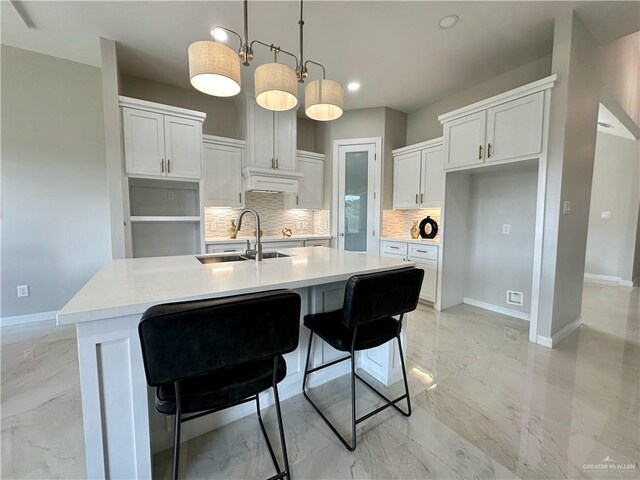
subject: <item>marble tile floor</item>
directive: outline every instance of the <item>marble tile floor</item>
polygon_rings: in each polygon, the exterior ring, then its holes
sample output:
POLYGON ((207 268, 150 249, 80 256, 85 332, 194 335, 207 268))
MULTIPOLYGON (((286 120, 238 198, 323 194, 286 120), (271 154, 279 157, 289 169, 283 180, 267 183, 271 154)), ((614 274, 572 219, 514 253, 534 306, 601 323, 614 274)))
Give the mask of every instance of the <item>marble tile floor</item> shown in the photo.
MULTIPOLYGON (((516 478, 539 479, 574 478, 640 478, 640 289, 585 284, 582 327, 552 350, 527 342, 528 323, 464 305, 441 312, 422 306, 407 320, 407 355, 414 414, 408 419, 389 409, 358 426, 358 448, 352 453, 346 451, 300 394, 282 404, 292 477, 308 479, 377 478, 419 479, 428 478, 516 478)), ((86 478, 74 329, 37 324, 2 329, 1 451, 1 478, 86 478)), ((183 443, 181 451, 181 474, 188 478, 265 478, 275 473, 255 416, 248 416, 218 430, 183 443)), ((348 379, 344 376, 311 392, 326 413, 348 434, 350 409, 348 379)), ((171 451, 156 454, 153 469, 158 478, 170 478, 171 451)), ((379 400, 365 387, 358 385, 358 412, 374 408, 379 400)), ((280 452, 274 410, 271 406, 262 412, 278 456, 280 452)), ((398 383, 388 390, 391 395, 402 390, 398 383)))

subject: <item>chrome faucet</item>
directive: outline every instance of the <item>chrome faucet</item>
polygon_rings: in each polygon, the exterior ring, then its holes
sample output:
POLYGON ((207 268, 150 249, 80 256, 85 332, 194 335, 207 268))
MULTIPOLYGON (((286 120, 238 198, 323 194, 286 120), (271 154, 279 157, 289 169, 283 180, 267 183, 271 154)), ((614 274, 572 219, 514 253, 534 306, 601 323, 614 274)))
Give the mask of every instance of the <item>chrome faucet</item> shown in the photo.
POLYGON ((251 213, 255 217, 256 223, 256 239, 253 250, 251 247, 250 242, 251 241, 247 240, 247 244, 246 255, 251 256, 255 256, 256 261, 262 261, 263 257, 262 251, 262 247, 260 237, 260 219, 258 213, 253 209, 249 208, 245 208, 240 212, 236 221, 236 230, 240 231, 242 224, 242 219, 245 213, 251 213))

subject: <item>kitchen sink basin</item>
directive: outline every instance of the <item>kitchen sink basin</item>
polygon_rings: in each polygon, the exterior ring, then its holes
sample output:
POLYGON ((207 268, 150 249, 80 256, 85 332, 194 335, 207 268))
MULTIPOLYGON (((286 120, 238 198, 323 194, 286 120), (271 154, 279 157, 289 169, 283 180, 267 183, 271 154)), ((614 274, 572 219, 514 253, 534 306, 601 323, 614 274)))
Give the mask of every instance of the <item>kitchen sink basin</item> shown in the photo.
MULTIPOLYGON (((211 264, 231 262, 245 261, 249 260, 254 262, 256 257, 244 254, 231 253, 233 254, 215 254, 195 257, 203 264, 211 264)), ((276 251, 277 252, 263 252, 263 259, 282 258, 291 257, 292 255, 276 251)))

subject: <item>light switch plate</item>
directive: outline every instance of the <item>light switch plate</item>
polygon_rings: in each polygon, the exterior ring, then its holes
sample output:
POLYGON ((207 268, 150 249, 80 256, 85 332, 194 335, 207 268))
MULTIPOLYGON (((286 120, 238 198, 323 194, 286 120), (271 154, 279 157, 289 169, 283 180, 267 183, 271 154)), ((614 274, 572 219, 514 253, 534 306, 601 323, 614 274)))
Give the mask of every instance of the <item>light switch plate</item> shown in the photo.
POLYGON ((612 212, 610 211, 602 211, 601 214, 601 218, 604 219, 608 219, 612 218, 612 212))
POLYGON ((570 214, 571 210, 571 202, 567 200, 566 199, 563 203, 563 207, 562 212, 563 215, 567 215, 570 214))
POLYGON ((502 229, 502 233, 505 234, 510 234, 510 224, 503 224, 502 229))

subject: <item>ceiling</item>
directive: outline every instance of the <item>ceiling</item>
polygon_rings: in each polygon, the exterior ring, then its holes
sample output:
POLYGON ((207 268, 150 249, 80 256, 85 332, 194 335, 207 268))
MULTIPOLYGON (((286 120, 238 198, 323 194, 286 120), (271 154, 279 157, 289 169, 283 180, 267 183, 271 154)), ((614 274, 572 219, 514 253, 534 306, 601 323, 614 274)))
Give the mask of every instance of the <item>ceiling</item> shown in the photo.
MULTIPOLYGON (((441 98, 551 53, 553 33, 553 18, 573 8, 600 44, 605 44, 640 29, 640 2, 593 1, 575 2, 508 2, 306 1, 304 5, 305 35, 304 39, 305 57, 322 63, 327 67, 327 77, 346 83, 354 80, 362 83, 359 92, 345 94, 345 109, 387 106, 409 113, 441 98), (451 12, 459 16, 460 22, 452 29, 441 29, 437 22, 451 12)), ((212 25, 221 24, 242 32, 242 3, 238 1, 216 2, 158 1, 152 2, 50 1, 2 2, 1 42, 6 44, 98 66, 100 62, 99 36, 117 41, 120 67, 123 73, 189 88, 187 48, 191 42, 208 38, 212 25)), ((276 44, 297 54, 299 3, 286 1, 250 1, 249 6, 249 38, 276 44)), ((272 58, 268 51, 256 45, 254 66, 242 69, 243 87, 251 88, 254 67, 272 58)), ((311 78, 318 78, 319 71, 310 66, 311 78)), ((227 43, 236 48, 231 38, 227 43)))

